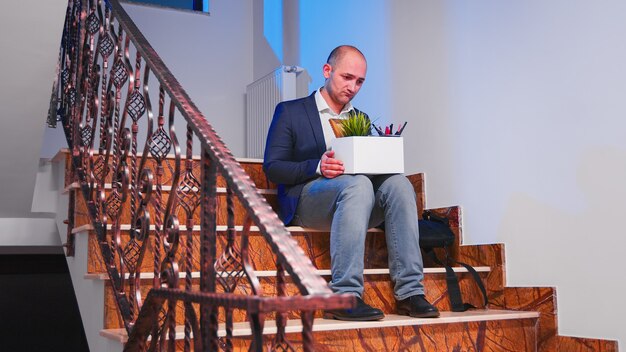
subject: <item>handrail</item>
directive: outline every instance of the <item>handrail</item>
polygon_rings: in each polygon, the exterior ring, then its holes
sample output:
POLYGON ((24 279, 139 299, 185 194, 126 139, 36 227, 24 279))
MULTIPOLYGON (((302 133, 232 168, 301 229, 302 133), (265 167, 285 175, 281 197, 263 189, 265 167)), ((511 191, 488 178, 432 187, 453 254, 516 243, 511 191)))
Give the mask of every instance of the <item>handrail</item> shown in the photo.
MULTIPOLYGON (((217 333, 218 307, 224 307, 225 321, 232 334, 232 309, 239 306, 234 302, 245 301, 254 337, 253 347, 260 351, 262 344, 263 315, 275 310, 278 329, 273 348, 292 348, 284 336, 285 310, 300 310, 303 321, 303 348, 311 349, 312 313, 315 309, 347 307, 354 303, 354 298, 333 294, 296 242, 210 124, 201 113, 117 0, 69 0, 58 63, 58 76, 54 83, 48 122, 52 126, 58 115, 62 122, 71 152, 73 171, 85 200, 120 314, 130 338, 126 346, 127 350, 174 350, 174 333, 178 300, 184 302, 185 350, 190 350, 192 332, 196 350, 216 350, 218 345, 217 333), (252 223, 257 227, 276 257, 278 296, 285 296, 285 270, 305 299, 265 297, 248 256, 248 235, 252 223), (226 243, 221 254, 217 253, 217 183, 220 176, 227 185, 227 225, 226 243), (142 299, 140 273, 151 255, 154 275, 151 303, 142 299), (190 275, 186 275, 183 291, 178 281, 179 271, 182 266, 189 274, 194 264, 192 259, 194 250, 200 257, 200 291, 193 287, 190 275), (186 156, 182 155, 175 127, 177 113, 186 121, 186 156), (235 224, 235 200, 246 210, 243 230, 237 231, 235 224), (158 116, 154 117, 151 100, 151 76, 158 81, 158 116), (195 140, 201 145, 200 176, 194 169, 192 151, 195 140), (198 215, 201 225, 199 254, 193 238, 193 223, 198 215), (121 231, 121 218, 124 211, 131 220, 131 230, 126 234, 121 231), (234 293, 240 285, 248 286, 254 296, 244 296, 234 293), (225 278, 215 275, 227 267, 235 275, 225 278), (172 187, 166 201, 162 189, 166 184, 172 187), (186 220, 187 233, 181 233, 178 223, 186 220), (144 133, 143 153, 139 152, 139 136, 144 133), (164 157, 173 149, 175 157, 171 162, 164 157), (112 190, 105 190, 105 181, 112 183, 112 190), (197 318, 194 304, 199 305, 200 319, 197 318), (146 346, 148 335, 152 338, 151 346, 146 346), (143 130, 139 120, 148 121, 143 130), (131 52, 136 60, 133 68, 131 52), (219 286, 224 293, 216 293, 219 286), (152 155, 152 164, 146 159, 152 155)), ((226 335, 225 349, 232 348, 231 335, 226 335)))

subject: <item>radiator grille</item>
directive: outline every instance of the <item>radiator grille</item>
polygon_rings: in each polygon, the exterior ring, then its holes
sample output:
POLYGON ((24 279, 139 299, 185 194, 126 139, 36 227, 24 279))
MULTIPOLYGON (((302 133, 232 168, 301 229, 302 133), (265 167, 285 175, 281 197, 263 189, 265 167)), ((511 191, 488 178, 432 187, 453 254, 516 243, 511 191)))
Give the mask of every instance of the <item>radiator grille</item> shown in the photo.
POLYGON ((246 157, 251 158, 263 158, 267 133, 269 128, 275 107, 279 102, 303 97, 308 94, 308 85, 310 78, 304 69, 296 66, 281 66, 272 72, 247 86, 246 93, 246 157))

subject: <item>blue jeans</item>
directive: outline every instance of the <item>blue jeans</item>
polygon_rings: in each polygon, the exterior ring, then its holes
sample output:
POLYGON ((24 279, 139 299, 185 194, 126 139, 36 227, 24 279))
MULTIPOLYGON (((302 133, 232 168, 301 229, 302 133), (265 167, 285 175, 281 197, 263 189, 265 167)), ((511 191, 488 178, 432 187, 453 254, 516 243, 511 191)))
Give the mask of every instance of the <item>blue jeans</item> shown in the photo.
POLYGON ((394 283, 394 294, 396 299, 401 300, 411 296, 424 293, 423 282, 423 266, 419 243, 419 234, 415 193, 411 184, 405 176, 400 174, 371 176, 359 175, 342 175, 332 179, 318 178, 305 185, 299 201, 294 222, 299 225, 330 232, 331 276, 330 288, 337 293, 350 293, 362 297, 365 241, 367 229, 380 225, 384 220, 390 275, 394 283))

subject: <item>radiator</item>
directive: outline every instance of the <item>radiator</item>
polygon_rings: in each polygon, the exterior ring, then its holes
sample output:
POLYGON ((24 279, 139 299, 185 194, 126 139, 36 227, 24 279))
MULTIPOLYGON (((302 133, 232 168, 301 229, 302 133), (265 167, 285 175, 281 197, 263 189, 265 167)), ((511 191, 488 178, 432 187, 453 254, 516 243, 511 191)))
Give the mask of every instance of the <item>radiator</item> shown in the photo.
POLYGON ((295 66, 281 66, 272 72, 247 86, 246 91, 246 157, 251 158, 263 158, 267 134, 276 105, 282 101, 290 100, 306 96, 308 93, 308 85, 311 79, 303 68, 295 66))

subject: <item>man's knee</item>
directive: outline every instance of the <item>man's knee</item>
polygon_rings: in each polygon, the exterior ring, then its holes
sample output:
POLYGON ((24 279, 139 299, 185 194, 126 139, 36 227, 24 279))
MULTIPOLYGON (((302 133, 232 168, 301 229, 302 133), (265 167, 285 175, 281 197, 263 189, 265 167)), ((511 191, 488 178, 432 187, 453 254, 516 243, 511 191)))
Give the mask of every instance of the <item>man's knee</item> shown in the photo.
POLYGON ((389 195, 400 196, 404 197, 415 198, 415 192, 413 186, 409 180, 404 175, 400 174, 396 174, 392 175, 389 175, 382 183, 379 188, 380 191, 389 195))
POLYGON ((363 202, 363 204, 373 204, 374 200, 374 191, 372 183, 370 179, 363 175, 342 175, 343 181, 344 185, 340 193, 340 198, 345 199, 349 199, 355 202, 363 202))

